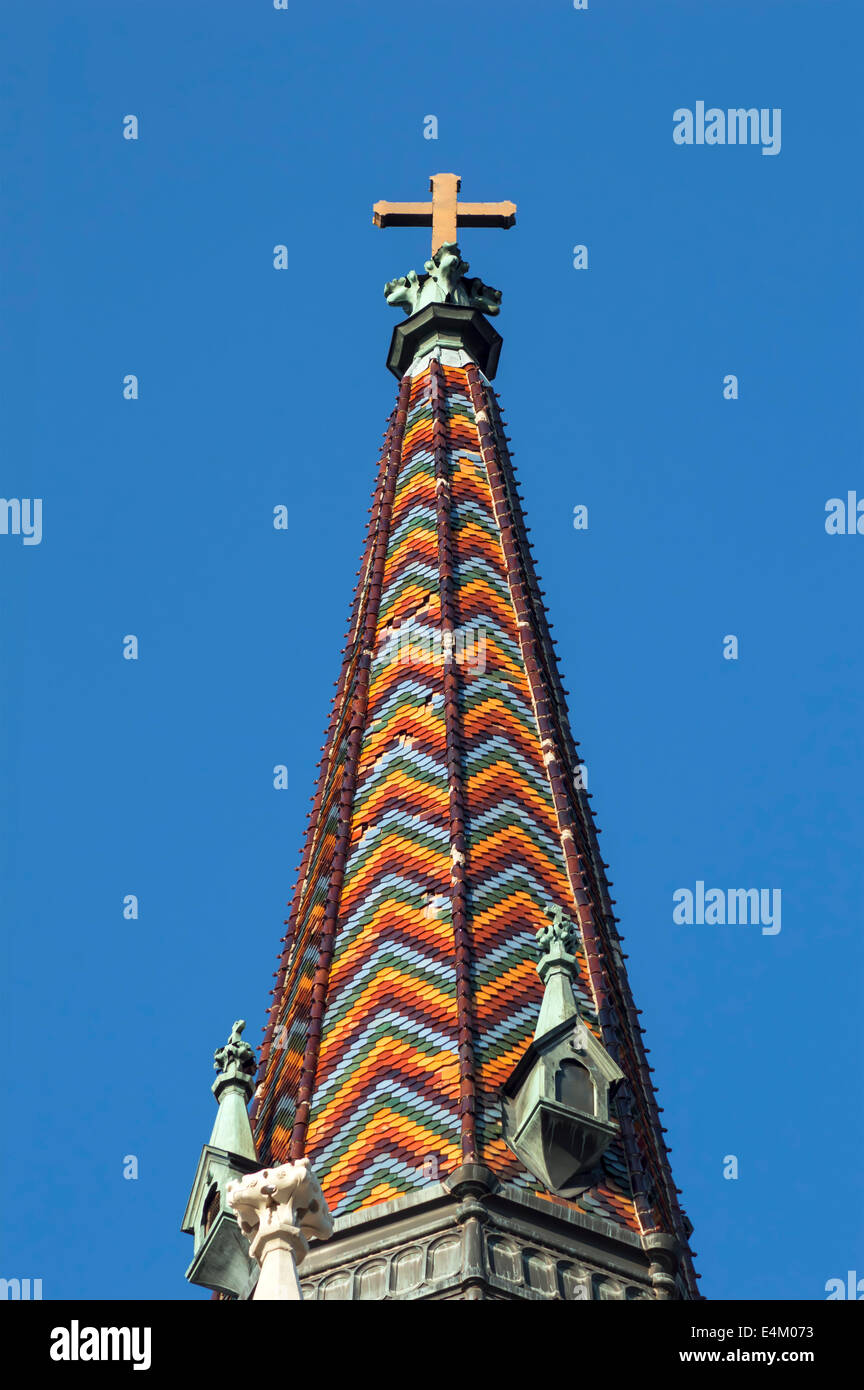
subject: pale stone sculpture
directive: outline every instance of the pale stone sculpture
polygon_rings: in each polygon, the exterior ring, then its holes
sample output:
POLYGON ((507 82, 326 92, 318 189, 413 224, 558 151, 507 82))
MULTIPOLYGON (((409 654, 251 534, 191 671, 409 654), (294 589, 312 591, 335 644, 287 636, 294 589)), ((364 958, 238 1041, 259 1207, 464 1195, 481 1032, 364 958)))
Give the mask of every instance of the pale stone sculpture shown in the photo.
POLYGON ((250 1254, 258 1263, 261 1273, 253 1296, 254 1300, 303 1300, 296 1268, 308 1254, 310 1237, 325 1241, 333 1233, 333 1222, 320 1186, 307 1160, 303 1158, 294 1163, 287 1163, 251 1174, 239 1181, 229 1183, 227 1190, 228 1203, 237 1216, 241 1231, 250 1243, 250 1254))

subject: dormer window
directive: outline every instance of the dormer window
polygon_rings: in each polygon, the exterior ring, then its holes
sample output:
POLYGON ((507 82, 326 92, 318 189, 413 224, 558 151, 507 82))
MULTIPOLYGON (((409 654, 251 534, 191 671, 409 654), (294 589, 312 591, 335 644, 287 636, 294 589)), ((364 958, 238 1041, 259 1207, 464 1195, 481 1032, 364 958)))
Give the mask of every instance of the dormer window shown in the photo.
POLYGON ((577 1196, 593 1183, 592 1172, 619 1128, 608 1112, 610 1099, 624 1073, 580 1017, 572 987, 576 966, 576 929, 557 907, 551 910, 552 923, 537 936, 542 953, 538 968, 545 990, 534 1039, 503 1087, 503 1127, 505 1140, 531 1173, 551 1191, 566 1197, 577 1196))
POLYGON ((594 1086, 589 1073, 579 1062, 566 1058, 560 1064, 555 1076, 555 1099, 570 1108, 590 1114, 595 1114, 595 1097, 594 1086))
POLYGON ((205 1200, 202 1213, 202 1236, 206 1236, 220 1209, 220 1194, 218 1185, 214 1183, 211 1187, 205 1200))

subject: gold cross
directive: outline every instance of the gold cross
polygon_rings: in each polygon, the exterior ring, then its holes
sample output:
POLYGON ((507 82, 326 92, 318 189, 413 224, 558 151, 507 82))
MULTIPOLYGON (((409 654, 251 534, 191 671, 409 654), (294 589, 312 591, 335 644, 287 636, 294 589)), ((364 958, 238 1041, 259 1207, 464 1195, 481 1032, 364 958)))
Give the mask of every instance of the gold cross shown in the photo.
POLYGON ((455 243, 458 237, 458 226, 496 227, 509 228, 515 224, 516 205, 508 201, 496 203, 460 203, 457 196, 461 186, 461 177, 451 173, 439 173, 430 178, 432 202, 395 203, 382 200, 373 205, 373 222, 376 227, 399 226, 432 226, 432 255, 444 242, 455 243))

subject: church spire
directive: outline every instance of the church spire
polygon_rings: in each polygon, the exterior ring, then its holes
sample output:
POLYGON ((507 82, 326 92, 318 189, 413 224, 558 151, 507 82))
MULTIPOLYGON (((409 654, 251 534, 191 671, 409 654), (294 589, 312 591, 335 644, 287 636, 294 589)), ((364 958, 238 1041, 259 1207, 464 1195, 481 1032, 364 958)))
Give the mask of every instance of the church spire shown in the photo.
POLYGON ((698 1298, 688 1243, 689 1228, 678 1202, 606 877, 530 547, 500 407, 491 385, 502 340, 485 315, 498 313, 501 293, 469 278, 455 238, 459 225, 513 226, 514 205, 459 204, 457 176, 437 175, 431 204, 375 204, 377 226, 432 224, 432 254, 424 269, 387 284, 386 299, 409 315, 394 331, 387 363, 401 383, 378 463, 369 527, 258 1073, 253 1125, 262 1164, 311 1161, 336 1225, 330 1242, 310 1250, 302 1269, 307 1296, 325 1298, 698 1298), (537 974, 538 931, 546 948, 537 974))

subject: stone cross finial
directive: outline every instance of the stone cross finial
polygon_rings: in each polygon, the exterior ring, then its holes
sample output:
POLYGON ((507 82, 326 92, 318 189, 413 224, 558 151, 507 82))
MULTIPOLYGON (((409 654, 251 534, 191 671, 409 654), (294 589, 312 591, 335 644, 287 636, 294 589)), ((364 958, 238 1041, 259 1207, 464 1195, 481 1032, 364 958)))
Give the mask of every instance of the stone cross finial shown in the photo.
POLYGON ((287 1163, 251 1174, 239 1181, 229 1183, 226 1190, 228 1203, 237 1216, 241 1231, 250 1243, 250 1253, 259 1265, 261 1273, 253 1296, 255 1300, 303 1300, 296 1268, 308 1253, 310 1237, 325 1241, 333 1232, 333 1222, 322 1191, 306 1157, 294 1163, 287 1163))

